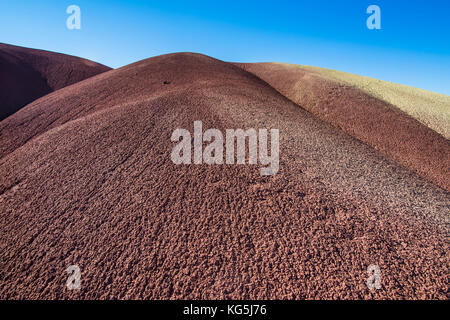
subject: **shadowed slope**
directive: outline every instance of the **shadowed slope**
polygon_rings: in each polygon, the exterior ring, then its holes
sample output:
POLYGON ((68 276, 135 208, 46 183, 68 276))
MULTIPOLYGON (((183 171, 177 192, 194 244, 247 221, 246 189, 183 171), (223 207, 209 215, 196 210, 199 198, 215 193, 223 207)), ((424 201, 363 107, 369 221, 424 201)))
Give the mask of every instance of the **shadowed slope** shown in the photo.
POLYGON ((264 298, 448 298, 448 193, 384 158, 372 149, 298 107, 255 76, 232 65, 201 55, 184 53, 155 57, 95 77, 50 94, 29 105, 1 124, 10 136, 24 132, 15 145, 2 136, 0 142, 4 155, 0 162, 0 298, 140 298, 154 299, 209 298, 259 299, 264 298), (203 120, 203 129, 252 128, 278 128, 280 132, 280 173, 262 178, 258 165, 174 165, 170 159, 172 131, 178 128, 192 129, 194 120, 203 120), (82 290, 67 291, 65 269, 72 264, 80 265, 82 275, 82 290), (366 289, 367 267, 377 263, 383 272, 382 289, 373 291, 366 289))
MULTIPOLYGON (((450 141, 394 106, 370 95, 356 87, 324 76, 320 73, 301 67, 286 64, 272 63, 256 63, 254 64, 237 64, 246 70, 253 73, 268 83, 285 96, 320 118, 330 123, 367 144, 403 166, 416 172, 430 181, 449 191, 450 187, 450 141)), ((403 105, 413 98, 403 99, 397 97, 402 95, 396 91, 396 99, 403 105)), ((419 89, 417 95, 408 91, 410 95, 417 96, 418 101, 424 101, 419 89)), ((442 112, 441 117, 442 121, 448 120, 446 114, 442 112)), ((391 93, 391 101, 395 100, 391 93)), ((357 80, 353 79, 352 84, 357 80)), ((444 105, 440 106, 445 109, 444 105)))
POLYGON ((4 119, 18 110, 27 104, 51 92, 93 76, 111 69, 103 65, 84 59, 72 56, 45 51, 14 46, 0 43, 0 112, 0 120, 4 119))

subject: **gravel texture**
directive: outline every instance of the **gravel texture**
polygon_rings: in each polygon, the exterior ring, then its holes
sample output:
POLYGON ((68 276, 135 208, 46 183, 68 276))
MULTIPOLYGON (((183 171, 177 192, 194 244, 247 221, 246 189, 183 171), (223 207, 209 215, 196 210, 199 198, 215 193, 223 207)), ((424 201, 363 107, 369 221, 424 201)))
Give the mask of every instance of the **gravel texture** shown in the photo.
MULTIPOLYGON (((449 193, 395 162, 349 134, 322 120, 286 98, 262 80, 234 65, 197 54, 179 53, 152 58, 96 76, 42 97, 0 123, 0 298, 7 299, 283 299, 449 299, 449 193), (204 129, 275 128, 280 129, 280 172, 272 176, 260 176, 259 165, 174 165, 169 157, 172 149, 171 134, 177 128, 193 130, 194 120, 202 120, 204 129), (65 268, 77 264, 81 270, 81 290, 67 290, 65 268), (381 268, 381 289, 370 291, 366 284, 368 266, 376 264, 381 268)), ((376 100, 361 100, 370 104, 376 100)))

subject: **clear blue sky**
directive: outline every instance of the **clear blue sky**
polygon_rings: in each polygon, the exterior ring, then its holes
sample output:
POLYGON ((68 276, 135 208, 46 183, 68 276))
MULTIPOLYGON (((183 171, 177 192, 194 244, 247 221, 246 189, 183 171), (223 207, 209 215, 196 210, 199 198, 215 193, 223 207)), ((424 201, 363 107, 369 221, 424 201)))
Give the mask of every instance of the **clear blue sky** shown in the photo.
POLYGON ((60 52, 88 58, 115 68, 149 57, 166 53, 184 51, 199 52, 227 61, 251 62, 276 61, 324 67, 414 86, 450 95, 450 0, 364 0, 256 1, 229 1, 128 0, 0 0, 0 42, 60 52), (366 26, 366 9, 371 3, 381 7, 381 30, 368 30, 366 26), (81 30, 67 30, 66 25, 66 8, 73 3, 81 8, 81 30))

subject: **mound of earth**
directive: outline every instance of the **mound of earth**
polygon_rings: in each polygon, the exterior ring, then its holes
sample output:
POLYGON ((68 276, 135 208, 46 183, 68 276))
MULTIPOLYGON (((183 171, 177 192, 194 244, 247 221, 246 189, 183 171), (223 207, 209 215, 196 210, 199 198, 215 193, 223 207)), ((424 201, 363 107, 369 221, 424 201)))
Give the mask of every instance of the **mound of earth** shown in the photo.
MULTIPOLYGON (((337 81, 352 86, 356 87, 373 96, 389 103, 395 106, 448 139, 450 139, 450 96, 429 91, 409 86, 394 83, 334 70, 308 66, 301 66, 301 68, 315 72, 331 80, 337 81)), ((294 68, 299 66, 289 65, 294 68)))
POLYGON ((51 92, 109 70, 106 66, 84 59, 72 56, 46 51, 19 47, 0 43, 0 99, 1 103, 0 108, 0 120, 4 119, 29 103, 51 92))
POLYGON ((335 72, 330 70, 276 63, 237 64, 246 70, 255 74, 290 99, 321 119, 339 128, 384 154, 384 155, 450 192, 450 141, 432 128, 450 127, 450 98, 443 95, 428 93, 423 90, 387 83, 373 79, 335 72), (432 124, 431 128, 419 121, 427 121, 432 124), (418 115, 416 119, 410 115, 418 115), (432 119, 441 119, 433 122, 432 119))
POLYGON ((0 298, 141 299, 199 299, 414 298, 448 299, 449 250, 448 239, 449 193, 386 157, 366 144, 301 108, 254 75, 234 65, 198 54, 180 53, 152 58, 110 71, 51 93, 35 101, 0 123, 0 298), (192 131, 195 120, 202 120, 204 129, 280 129, 280 172, 271 176, 260 176, 260 165, 175 165, 171 160, 171 134, 177 127, 192 131), (77 264, 81 271, 81 289, 71 291, 66 288, 66 267, 77 264), (381 290, 369 290, 367 267, 376 264, 381 268, 381 290))

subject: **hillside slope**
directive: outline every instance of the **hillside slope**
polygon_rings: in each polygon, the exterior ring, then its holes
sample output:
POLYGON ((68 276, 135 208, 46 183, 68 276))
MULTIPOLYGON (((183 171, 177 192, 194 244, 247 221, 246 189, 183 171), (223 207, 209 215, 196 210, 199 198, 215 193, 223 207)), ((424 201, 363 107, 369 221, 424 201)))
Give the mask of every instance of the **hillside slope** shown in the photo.
POLYGON ((359 77, 355 76, 348 76, 348 82, 328 74, 336 75, 331 71, 325 75, 313 69, 278 63, 237 64, 261 78, 285 96, 321 119, 337 127, 382 153, 386 156, 450 192, 450 141, 403 111, 410 101, 416 101, 409 107, 432 117, 434 113, 438 113, 440 121, 435 124, 446 128, 450 127, 450 104, 446 104, 444 95, 441 104, 434 110, 435 104, 420 105, 425 101, 429 101, 430 96, 422 95, 422 90, 408 91, 408 95, 392 83, 392 91, 382 90, 386 85, 382 84, 377 85, 375 80, 368 83, 363 80, 357 85, 359 77), (385 92, 384 99, 397 102, 395 106, 370 94, 368 88, 378 93, 385 92))
POLYGON ((46 51, 19 47, 0 43, 0 120, 4 119, 18 110, 27 104, 51 92, 109 70, 106 66, 84 59, 72 56, 46 51))
POLYGON ((0 298, 103 298, 166 299, 197 298, 209 299, 396 298, 448 298, 449 246, 447 241, 449 193, 389 160, 358 140, 312 115, 287 99, 257 77, 231 64, 198 54, 182 53, 155 57, 107 72, 47 95, 0 123, 0 247, 0 298), (204 129, 275 128, 280 129, 280 171, 274 176, 260 176, 259 165, 175 165, 171 160, 171 133, 178 128, 191 130, 195 120, 202 120, 204 129), (81 268, 81 291, 67 291, 65 268, 75 264, 81 268), (367 266, 378 264, 382 271, 382 289, 371 291, 366 287, 367 266))
POLYGON ((329 79, 347 84, 358 88, 371 95, 395 106, 448 139, 450 139, 450 96, 404 85, 394 83, 334 70, 308 66, 301 66, 301 68, 315 72, 329 79))

